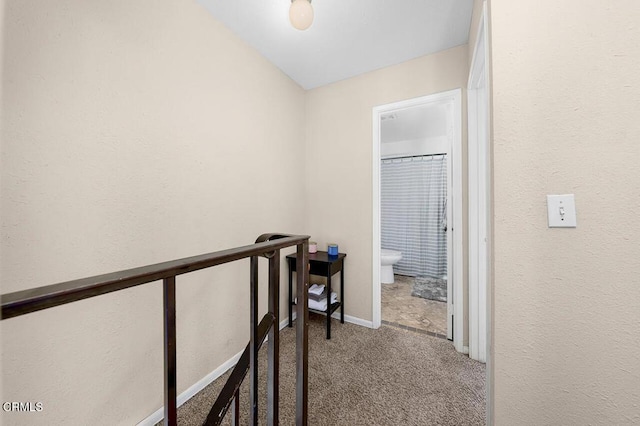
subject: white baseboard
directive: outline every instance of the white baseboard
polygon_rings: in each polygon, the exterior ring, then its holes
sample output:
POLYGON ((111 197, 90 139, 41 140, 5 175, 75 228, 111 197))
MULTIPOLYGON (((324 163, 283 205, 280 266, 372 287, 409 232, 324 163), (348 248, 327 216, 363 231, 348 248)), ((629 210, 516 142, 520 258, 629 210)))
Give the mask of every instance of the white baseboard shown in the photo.
MULTIPOLYGON (((373 322, 356 317, 344 314, 344 321, 350 323, 364 327, 373 329, 373 322)), ((338 313, 334 313, 333 315, 332 313, 332 318, 340 319, 340 314, 338 313)))
POLYGON ((468 356, 469 352, 469 346, 463 346, 463 350, 462 352, 463 354, 467 354, 468 356))
POLYGON ((281 330, 288 326, 289 320, 288 316, 287 318, 286 318, 280 322, 279 326, 279 330, 281 330))
MULTIPOLYGON (((244 349, 231 358, 190 387, 180 394, 177 398, 177 406, 179 407, 211 383, 222 375, 236 364, 241 356, 244 349)), ((152 426, 163 420, 164 416, 164 406, 140 422, 137 426, 152 426)))
MULTIPOLYGON (((177 396, 177 406, 179 407, 202 390, 207 386, 236 365, 244 350, 244 347, 243 350, 239 352, 225 362, 193 385, 177 396)), ((152 426, 163 420, 164 416, 164 406, 140 422, 139 421, 138 426, 152 426)), ((288 317, 279 323, 279 330, 281 330, 288 325, 288 317)))
MULTIPOLYGON (((373 328, 373 322, 356 317, 344 314, 344 318, 345 322, 350 323, 368 328, 373 328)), ((332 315, 332 318, 340 320, 340 313, 335 311, 332 315)), ((297 316, 296 312, 293 312, 292 316, 294 321, 297 316)), ((287 323, 288 325, 288 318, 287 323)))

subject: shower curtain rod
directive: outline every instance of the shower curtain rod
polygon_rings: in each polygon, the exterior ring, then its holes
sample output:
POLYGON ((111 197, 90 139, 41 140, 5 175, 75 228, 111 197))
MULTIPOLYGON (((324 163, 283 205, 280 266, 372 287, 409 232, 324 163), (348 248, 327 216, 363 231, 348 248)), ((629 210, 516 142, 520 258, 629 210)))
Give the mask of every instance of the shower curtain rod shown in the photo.
POLYGON ((410 158, 429 157, 433 156, 448 155, 445 153, 438 153, 436 154, 430 154, 416 155, 408 156, 390 157, 386 157, 380 159, 382 160, 386 160, 401 159, 410 158))

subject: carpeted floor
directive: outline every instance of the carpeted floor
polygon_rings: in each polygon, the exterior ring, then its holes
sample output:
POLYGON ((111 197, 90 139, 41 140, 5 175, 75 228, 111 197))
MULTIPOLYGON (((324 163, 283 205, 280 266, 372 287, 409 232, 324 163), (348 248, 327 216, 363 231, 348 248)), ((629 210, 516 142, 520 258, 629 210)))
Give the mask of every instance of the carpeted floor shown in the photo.
MULTIPOLYGON (((324 317, 311 315, 309 330, 309 426, 336 425, 350 426, 361 425, 481 425, 485 423, 485 366, 456 352, 449 341, 387 326, 374 330, 333 320, 332 340, 325 340, 324 317)), ((280 425, 295 425, 295 327, 281 330, 280 359, 280 425)), ((201 425, 229 373, 229 371, 178 409, 178 421, 179 425, 201 425)), ((266 344, 260 351, 261 415, 260 424, 266 424, 266 344)), ((241 396, 242 424, 248 424, 248 384, 245 378, 241 396)), ((228 415, 225 424, 231 424, 228 415)))

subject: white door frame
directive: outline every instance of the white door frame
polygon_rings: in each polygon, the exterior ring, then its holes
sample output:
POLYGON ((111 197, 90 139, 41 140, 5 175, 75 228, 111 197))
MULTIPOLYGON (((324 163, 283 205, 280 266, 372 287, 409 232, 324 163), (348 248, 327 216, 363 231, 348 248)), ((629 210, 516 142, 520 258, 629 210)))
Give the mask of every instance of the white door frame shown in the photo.
POLYGON ((486 7, 485 2, 480 20, 468 83, 468 167, 469 223, 469 357, 482 362, 487 362, 488 346, 489 340, 487 336, 489 330, 488 323, 488 288, 490 284, 490 234, 491 228, 490 219, 491 181, 490 172, 491 168, 490 145, 490 101, 487 40, 486 7))
POLYGON ((373 130, 372 177, 373 228, 372 249, 372 290, 373 310, 372 320, 374 329, 381 326, 381 294, 380 271, 381 230, 380 197, 380 182, 381 140, 380 123, 382 115, 396 111, 426 104, 436 104, 448 105, 449 116, 449 148, 447 158, 448 184, 447 220, 449 225, 447 238, 448 250, 447 268, 448 274, 448 337, 453 339, 456 350, 463 353, 464 311, 463 282, 462 199, 462 128, 461 89, 453 90, 375 107, 372 114, 373 130), (453 325, 450 319, 453 315, 453 325))

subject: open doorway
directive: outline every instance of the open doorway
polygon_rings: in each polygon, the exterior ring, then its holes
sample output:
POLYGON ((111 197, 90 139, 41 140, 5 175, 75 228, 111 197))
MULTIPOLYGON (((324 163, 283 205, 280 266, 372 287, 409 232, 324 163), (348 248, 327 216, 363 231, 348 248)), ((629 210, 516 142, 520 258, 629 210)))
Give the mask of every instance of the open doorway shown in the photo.
POLYGON ((373 309, 374 327, 379 327, 383 320, 451 339, 458 350, 463 351, 462 333, 463 321, 462 266, 461 114, 460 89, 377 107, 373 111, 373 163, 374 228, 373 233, 373 309))

